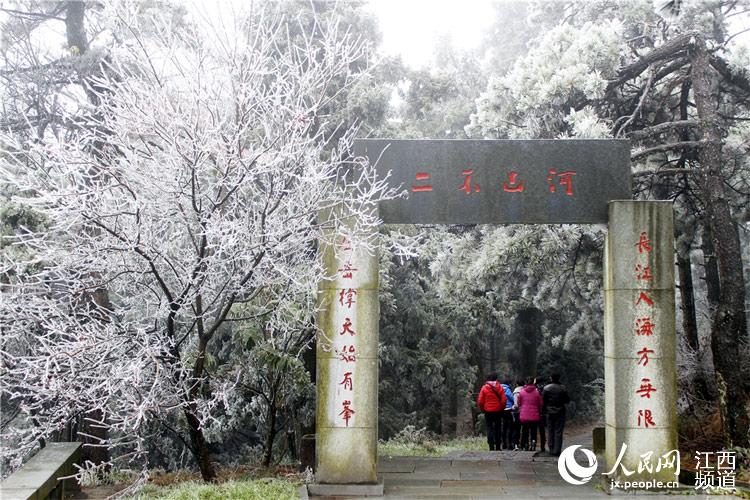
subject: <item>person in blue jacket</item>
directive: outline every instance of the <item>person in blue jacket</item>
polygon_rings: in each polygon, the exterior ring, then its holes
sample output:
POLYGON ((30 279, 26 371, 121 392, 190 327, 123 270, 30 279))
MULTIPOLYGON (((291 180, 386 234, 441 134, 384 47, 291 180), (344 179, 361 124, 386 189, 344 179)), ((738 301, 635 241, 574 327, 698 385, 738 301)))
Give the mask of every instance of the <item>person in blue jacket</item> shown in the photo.
POLYGON ((504 391, 506 398, 506 405, 501 417, 502 427, 502 449, 508 450, 512 449, 513 427, 513 422, 512 409, 515 403, 514 399, 513 392, 510 386, 510 380, 507 379, 503 381, 501 386, 504 391))

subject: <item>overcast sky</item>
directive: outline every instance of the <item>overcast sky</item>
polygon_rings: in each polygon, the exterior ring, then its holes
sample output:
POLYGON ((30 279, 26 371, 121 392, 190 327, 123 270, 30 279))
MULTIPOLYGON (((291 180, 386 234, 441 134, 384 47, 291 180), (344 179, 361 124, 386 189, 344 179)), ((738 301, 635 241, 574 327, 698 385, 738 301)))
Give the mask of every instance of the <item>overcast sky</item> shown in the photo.
MULTIPOLYGON (((404 61, 414 67, 424 66, 432 62, 433 51, 439 36, 448 35, 457 49, 469 49, 477 47, 481 40, 484 30, 492 24, 495 15, 492 5, 506 0, 369 0, 367 8, 376 16, 382 36, 381 53, 388 55, 401 55, 404 61)), ((231 26, 233 16, 247 5, 245 0, 185 0, 192 11, 213 19, 220 19, 225 27, 231 26)), ((740 31, 745 28, 748 22, 748 16, 735 16, 731 31, 740 31)), ((750 39, 750 32, 740 35, 737 40, 747 44, 750 39)))
POLYGON ((479 45, 483 31, 493 22, 492 0, 370 0, 369 9, 377 16, 380 29, 383 35, 381 51, 388 55, 401 55, 406 63, 415 66, 422 66, 429 63, 438 37, 445 34, 450 35, 456 47, 462 49, 470 49, 479 45))
MULTIPOLYGON (((412 66, 418 67, 430 64, 436 42, 441 35, 449 35, 457 49, 472 49, 480 43, 483 32, 493 21, 494 15, 492 4, 500 0, 369 0, 368 10, 376 16, 382 36, 381 52, 386 55, 402 55, 403 61, 412 66)), ((232 18, 246 6, 243 0, 221 0, 216 2, 203 0, 186 0, 190 10, 199 16, 225 27, 232 26, 232 18)))
MULTIPOLYGON (((400 55, 406 63, 414 67, 424 66, 431 63, 434 49, 440 36, 449 35, 454 46, 459 49, 472 49, 479 45, 484 31, 492 24, 495 14, 492 4, 508 0, 369 0, 368 10, 375 14, 382 37, 381 52, 386 55, 400 55)), ((184 2, 199 21, 208 22, 217 26, 226 39, 230 39, 235 16, 247 7, 247 0, 177 0, 184 2)), ((733 17, 730 31, 737 32, 750 27, 750 18, 746 15, 733 17)), ((53 32, 62 40, 64 36, 64 26, 58 23, 49 23, 53 32)), ((750 44, 750 31, 736 37, 735 42, 750 44)), ((0 14, 0 21, 6 17, 0 14)))

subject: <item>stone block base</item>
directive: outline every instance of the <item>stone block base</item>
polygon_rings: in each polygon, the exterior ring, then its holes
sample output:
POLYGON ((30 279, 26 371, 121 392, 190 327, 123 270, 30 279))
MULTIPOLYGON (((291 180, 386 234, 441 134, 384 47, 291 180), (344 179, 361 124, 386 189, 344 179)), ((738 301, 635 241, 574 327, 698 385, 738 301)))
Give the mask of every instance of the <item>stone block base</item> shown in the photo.
POLYGON ((355 496, 372 497, 383 496, 384 492, 384 484, 382 481, 375 484, 322 484, 316 483, 307 485, 307 493, 310 497, 319 496, 337 496, 346 497, 355 496))

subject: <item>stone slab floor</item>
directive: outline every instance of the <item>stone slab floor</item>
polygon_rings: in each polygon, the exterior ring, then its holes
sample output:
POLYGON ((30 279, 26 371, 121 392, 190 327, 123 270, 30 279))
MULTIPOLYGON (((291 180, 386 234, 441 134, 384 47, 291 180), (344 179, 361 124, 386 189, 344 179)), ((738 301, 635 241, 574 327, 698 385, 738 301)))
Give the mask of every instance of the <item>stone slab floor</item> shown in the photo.
MULTIPOLYGON (((587 485, 573 486, 563 481, 558 473, 556 458, 533 457, 532 452, 502 452, 458 452, 442 458, 402 457, 381 457, 378 466, 379 476, 384 482, 385 494, 383 498, 423 498, 480 499, 510 498, 519 500, 544 498, 559 499, 570 499, 604 498, 608 497, 596 475, 587 485)), ((731 496, 684 495, 691 492, 687 490, 681 492, 683 496, 649 494, 643 498, 654 500, 665 498, 673 500, 680 498, 698 499, 703 498, 739 498, 731 496)))
MULTIPOLYGON (((553 457, 534 457, 534 452, 512 451, 485 452, 467 451, 458 451, 441 458, 411 457, 379 457, 378 475, 384 484, 384 499, 406 498, 475 500, 500 498, 521 500, 532 499, 575 499, 633 497, 633 493, 610 496, 605 493, 599 472, 588 484, 580 486, 571 485, 562 480, 557 469, 557 459, 553 457)), ((714 496, 698 494, 692 488, 686 488, 674 494, 652 494, 642 493, 638 496, 647 500, 667 499, 674 500, 682 498, 694 500, 703 499, 727 499, 740 497, 730 495, 714 496)), ((571 433, 566 436, 563 447, 576 444, 592 449, 591 433, 588 429, 585 433, 571 433)), ((310 497, 317 500, 325 497, 310 497)), ((348 497, 327 497, 339 499, 348 497)))
MULTIPOLYGON (((407 457, 381 457, 378 465, 379 477, 384 481, 385 493, 381 498, 390 499, 408 498, 413 499, 457 499, 461 500, 476 499, 566 499, 587 500, 591 498, 608 498, 600 485, 595 484, 597 475, 589 484, 578 486, 568 485, 558 475, 556 458, 533 457, 531 452, 506 452, 456 452, 441 458, 407 457)), ((729 496, 684 495, 688 490, 681 495, 649 495, 638 497, 647 500, 666 499, 670 500, 727 499, 739 497, 729 496)), ((95 489, 89 489, 87 494, 80 493, 74 497, 101 500, 117 493, 117 487, 100 487, 95 489)), ((309 497, 313 500, 355 498, 363 500, 363 497, 309 497)), ((618 495, 628 498, 633 495, 618 495)))

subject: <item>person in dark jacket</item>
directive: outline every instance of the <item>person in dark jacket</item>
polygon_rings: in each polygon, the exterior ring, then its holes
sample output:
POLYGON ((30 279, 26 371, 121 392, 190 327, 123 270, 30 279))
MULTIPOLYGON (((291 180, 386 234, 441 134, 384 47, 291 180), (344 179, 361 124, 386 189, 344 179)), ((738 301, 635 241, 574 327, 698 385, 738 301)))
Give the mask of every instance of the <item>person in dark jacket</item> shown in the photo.
MULTIPOLYGON (((546 407, 543 406, 541 411, 538 429, 539 435, 540 451, 545 453, 546 439, 546 432, 547 422, 546 411, 546 407)), ((542 395, 546 380, 544 376, 537 376, 534 383, 539 393, 542 395)))
POLYGON ((566 389, 560 382, 560 378, 559 374, 551 374, 551 383, 545 386, 543 390, 543 399, 547 414, 549 449, 551 454, 555 456, 559 456, 561 452, 566 413, 566 404, 570 402, 570 398, 566 389))
POLYGON ((502 414, 502 449, 511 450, 513 447, 513 420, 512 409, 515 403, 510 379, 506 379, 503 383, 502 386, 505 392, 506 398, 506 407, 502 414))
POLYGON ((502 414, 506 406, 506 396, 502 385, 497 382, 498 377, 496 372, 491 372, 487 377, 487 381, 480 390, 477 401, 477 406, 485 415, 485 421, 487 433, 487 438, 490 451, 501 450, 501 424, 502 414))

